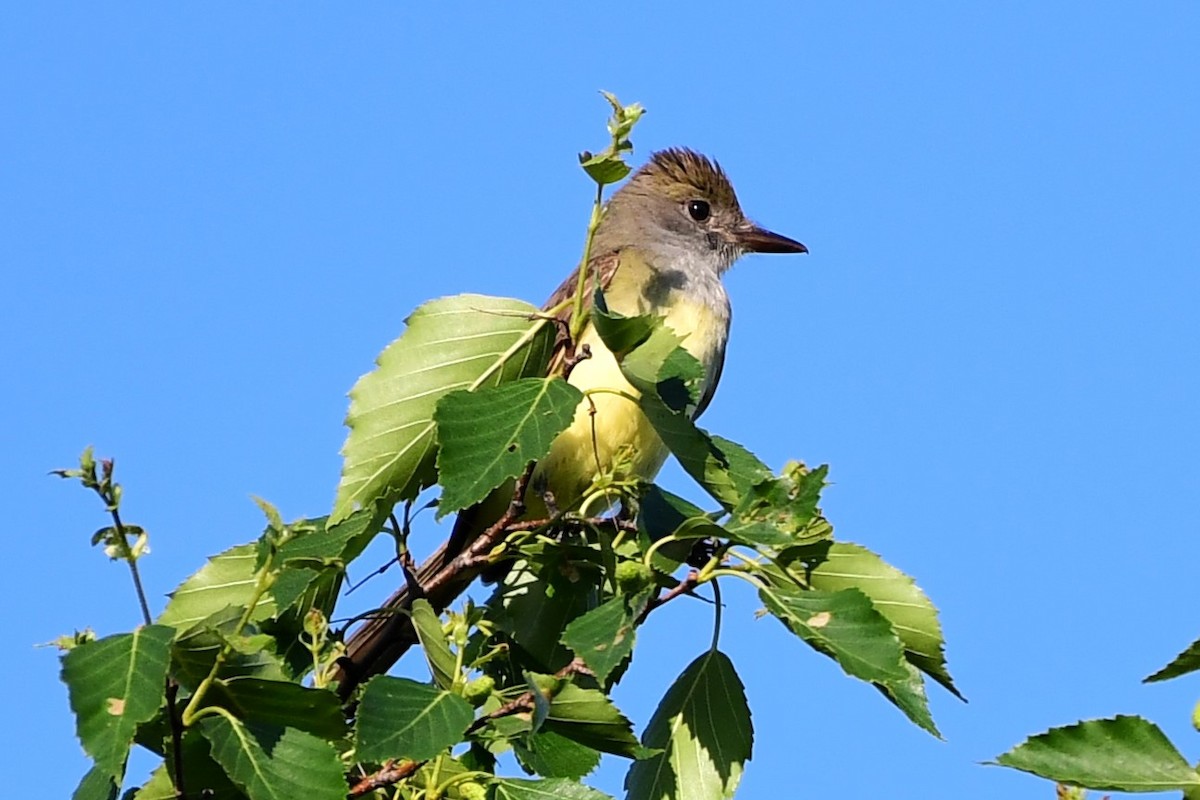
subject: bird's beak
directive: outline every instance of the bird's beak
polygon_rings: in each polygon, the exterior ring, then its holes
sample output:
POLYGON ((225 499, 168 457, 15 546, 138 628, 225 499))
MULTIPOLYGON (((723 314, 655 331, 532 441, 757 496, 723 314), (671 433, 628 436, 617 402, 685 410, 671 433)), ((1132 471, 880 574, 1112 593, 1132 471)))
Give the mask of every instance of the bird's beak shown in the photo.
POLYGON ((807 253, 808 249, 804 244, 782 235, 770 231, 750 223, 746 223, 732 230, 733 242, 746 251, 760 253, 807 253))

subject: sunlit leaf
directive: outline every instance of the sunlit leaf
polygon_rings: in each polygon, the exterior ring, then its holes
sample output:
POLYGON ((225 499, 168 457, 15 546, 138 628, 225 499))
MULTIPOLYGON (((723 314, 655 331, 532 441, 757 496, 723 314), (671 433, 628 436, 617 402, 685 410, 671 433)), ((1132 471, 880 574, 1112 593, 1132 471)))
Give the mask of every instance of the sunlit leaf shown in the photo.
POLYGON ((627 800, 721 800, 732 797, 740 780, 744 765, 751 755, 753 736, 749 709, 742 684, 727 656, 716 650, 710 650, 692 662, 671 686, 656 710, 642 738, 644 746, 663 750, 658 754, 633 764, 626 777, 627 800))
POLYGON ((360 378, 350 393, 351 404, 345 423, 351 428, 342 451, 344 462, 331 522, 343 520, 357 507, 367 507, 385 498, 392 501, 412 498, 434 482, 436 449, 434 411, 438 401, 454 389, 479 389, 524 377, 543 375, 556 332, 543 319, 534 319, 540 310, 522 301, 478 295, 458 295, 423 303, 407 320, 407 330, 378 356, 378 369, 360 378))
POLYGON ((1047 779, 1098 790, 1135 792, 1194 791, 1200 788, 1200 776, 1156 725, 1136 716, 1118 716, 1114 718, 1084 721, 1036 735, 996 759, 994 763, 1032 773, 1047 779))

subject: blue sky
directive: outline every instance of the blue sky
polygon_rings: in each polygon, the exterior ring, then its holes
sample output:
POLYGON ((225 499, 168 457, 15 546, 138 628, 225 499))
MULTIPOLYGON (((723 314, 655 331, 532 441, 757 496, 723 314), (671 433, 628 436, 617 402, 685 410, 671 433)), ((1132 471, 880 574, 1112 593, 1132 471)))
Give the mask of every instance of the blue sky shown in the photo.
MULTIPOLYGON (((53 651, 32 646, 86 624, 105 634, 131 628, 138 617, 126 573, 87 545, 104 518, 92 497, 47 475, 90 443, 117 460, 129 518, 153 537, 144 577, 156 602, 208 555, 256 536, 262 521, 249 495, 270 498, 289 518, 328 512, 337 480, 346 392, 421 300, 470 290, 542 301, 579 256, 591 191, 574 153, 605 145, 603 88, 650 109, 634 134, 638 161, 655 148, 687 144, 721 160, 751 217, 810 246, 805 258, 749 256, 728 276, 735 326, 722 384, 704 422, 777 466, 791 458, 832 465, 824 506, 841 537, 869 546, 915 577, 942 610, 950 667, 969 704, 932 689, 932 708, 946 740, 936 741, 769 619, 754 620, 754 598, 731 586, 723 643, 746 683, 758 741, 739 797, 1052 797, 1052 787, 1017 773, 978 765, 1034 732, 1081 718, 1139 712, 1158 722, 1193 760, 1200 742, 1188 723, 1198 679, 1139 684, 1200 634, 1194 596, 1200 487, 1200 335, 1200 7, 1193 3, 692 4, 667 8, 361 4, 342 6, 25 4, 9 8, 0 31, 0 249, 6 301, 0 320, 4 467, 9 509, 9 629, 3 662, 23 745, 5 748, 6 771, 58 798, 85 772, 53 651)), ((682 602, 653 616, 618 702, 641 728, 674 675, 707 644, 708 609, 682 602)), ((605 763, 595 783, 618 793, 623 765, 605 763)), ((697 495, 673 467, 665 485, 697 495)))

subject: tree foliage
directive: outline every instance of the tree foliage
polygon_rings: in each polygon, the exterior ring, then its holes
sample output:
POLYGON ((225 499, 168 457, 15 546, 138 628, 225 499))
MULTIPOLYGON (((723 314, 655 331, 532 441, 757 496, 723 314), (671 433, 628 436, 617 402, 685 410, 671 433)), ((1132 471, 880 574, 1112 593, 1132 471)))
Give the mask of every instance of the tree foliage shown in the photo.
MULTIPOLYGON (((753 751, 751 710, 732 656, 719 649, 720 589, 750 591, 798 639, 857 679, 870 683, 915 724, 937 734, 926 700, 925 676, 954 693, 936 609, 913 580, 864 547, 837 539, 819 504, 828 469, 791 462, 776 473, 744 447, 699 428, 689 417, 702 369, 660 318, 610 315, 597 294, 593 319, 640 396, 636 401, 679 462, 711 500, 702 507, 628 474, 617 464, 578 502, 537 521, 506 514, 493 545, 463 568, 505 560, 512 568, 484 606, 467 603, 442 613, 420 598, 407 607, 430 678, 377 676, 348 694, 339 691, 345 631, 335 627, 346 570, 375 536, 391 536, 405 554, 412 508, 440 490, 438 514, 455 512, 516 484, 515 506, 532 468, 587 398, 547 367, 556 329, 534 307, 514 299, 464 295, 426 302, 352 391, 342 478, 330 516, 288 523, 265 501, 266 528, 256 540, 219 553, 180 585, 155 620, 142 597, 144 625, 129 633, 64 641, 63 674, 83 745, 96 764, 79 785, 76 798, 114 798, 125 786, 125 765, 132 746, 160 755, 163 765, 129 797, 323 798, 604 798, 582 782, 605 754, 628 760, 628 798, 730 798, 753 751), (714 630, 699 632, 695 659, 673 683, 650 720, 637 725, 614 704, 611 693, 637 652, 639 625, 675 600, 709 594, 714 598, 714 630), (581 513, 595 494, 620 500, 621 515, 594 518, 581 513), (507 775, 498 757, 511 752, 525 776, 507 775)), ((120 519, 120 492, 110 461, 97 464, 88 451, 77 469, 60 471, 100 495, 114 523, 96 536, 112 557, 127 562, 137 584, 145 534, 120 519)), ((623 158, 641 109, 607 96, 613 108, 608 149, 580 160, 598 186, 588 237, 600 219, 603 187, 628 174, 623 158)), ((1172 762, 1163 774, 1179 779, 1182 767, 1172 762)))

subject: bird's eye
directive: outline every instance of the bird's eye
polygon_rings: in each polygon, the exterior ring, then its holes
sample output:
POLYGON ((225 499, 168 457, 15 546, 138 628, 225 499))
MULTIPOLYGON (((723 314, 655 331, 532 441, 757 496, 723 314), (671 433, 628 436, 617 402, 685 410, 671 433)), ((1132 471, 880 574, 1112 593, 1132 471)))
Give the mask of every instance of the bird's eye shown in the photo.
POLYGON ((711 213, 710 204, 703 200, 695 199, 688 202, 686 207, 689 216, 697 222, 702 222, 708 219, 711 213))

